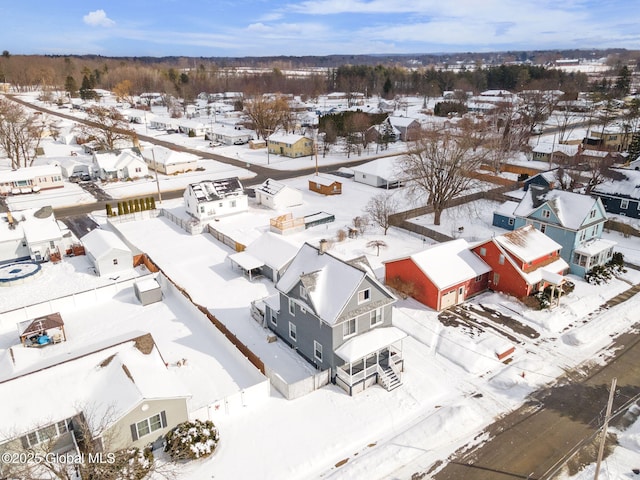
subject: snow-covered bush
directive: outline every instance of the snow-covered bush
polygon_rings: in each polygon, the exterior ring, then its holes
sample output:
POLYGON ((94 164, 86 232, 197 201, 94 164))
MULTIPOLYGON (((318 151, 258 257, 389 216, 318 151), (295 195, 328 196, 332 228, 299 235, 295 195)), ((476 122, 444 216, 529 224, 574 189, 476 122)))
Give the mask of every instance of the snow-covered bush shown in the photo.
POLYGON ((165 439, 164 451, 168 453, 174 460, 185 460, 203 458, 213 453, 219 441, 219 433, 212 421, 206 421, 197 420, 184 422, 180 424, 166 434, 165 439))
POLYGON ((592 284, 598 285, 609 282, 612 278, 625 272, 623 254, 616 252, 608 263, 604 265, 600 265, 593 267, 590 271, 585 274, 585 280, 592 284))

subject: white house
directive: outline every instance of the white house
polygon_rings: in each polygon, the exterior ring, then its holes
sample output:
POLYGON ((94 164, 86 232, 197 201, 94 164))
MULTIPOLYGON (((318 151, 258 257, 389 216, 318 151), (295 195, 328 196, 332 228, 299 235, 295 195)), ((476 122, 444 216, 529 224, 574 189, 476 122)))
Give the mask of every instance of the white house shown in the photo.
POLYGON ((302 192, 294 188, 288 186, 282 183, 272 179, 268 179, 260 185, 255 188, 256 200, 258 204, 261 204, 273 209, 278 209, 301 205, 302 203, 302 192))
POLYGON ((201 221, 206 221, 221 216, 248 211, 248 198, 239 179, 235 177, 215 180, 207 180, 196 183, 190 184, 185 191, 183 196, 187 213, 201 221))
POLYGON ((96 152, 93 156, 93 164, 94 170, 102 181, 132 179, 148 176, 148 168, 143 158, 133 153, 129 150, 124 151, 104 152, 96 152))
POLYGON ((206 139, 228 145, 242 145, 247 143, 254 138, 254 132, 239 126, 233 126, 222 124, 214 123, 207 130, 206 139))
POLYGON ((398 157, 385 157, 368 162, 364 164, 353 167, 354 177, 354 181, 376 187, 383 187, 388 188, 400 186, 405 178, 398 162, 398 157))
POLYGON ((92 263, 98 276, 107 276, 117 274, 129 270, 133 268, 133 256, 132 252, 129 248, 115 233, 98 228, 83 236, 81 240, 85 247, 85 252, 92 263))
POLYGON ((197 166, 197 158, 193 155, 186 152, 180 152, 160 146, 153 146, 142 150, 142 156, 149 169, 168 175, 185 172, 190 170, 194 170, 197 166))
POLYGON ((0 171, 0 195, 27 193, 35 192, 45 189, 59 188, 64 186, 61 169, 59 165, 42 165, 36 166, 26 167, 8 171, 0 171))
POLYGON ((39 209, 32 209, 6 213, 0 216, 0 264, 29 259, 36 261, 48 261, 53 253, 63 254, 73 242, 72 236, 68 230, 61 230, 60 225, 56 220, 51 207, 47 206, 39 209))
POLYGON ((167 117, 154 117, 149 120, 149 127, 153 129, 162 130, 173 130, 177 131, 179 127, 179 119, 167 117))
POLYGON ((276 283, 284 271, 298 252, 299 248, 285 239, 281 236, 270 232, 266 232, 248 245, 244 251, 229 255, 229 258, 232 263, 237 265, 251 276, 257 270, 261 274, 276 283))

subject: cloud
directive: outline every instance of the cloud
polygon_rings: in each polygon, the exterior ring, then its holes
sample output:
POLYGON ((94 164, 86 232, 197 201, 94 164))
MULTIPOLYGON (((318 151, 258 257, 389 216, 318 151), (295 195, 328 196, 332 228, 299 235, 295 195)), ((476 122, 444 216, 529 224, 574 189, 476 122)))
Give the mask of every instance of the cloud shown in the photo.
POLYGON ((115 22, 107 17, 105 10, 100 9, 89 13, 83 17, 83 21, 88 25, 93 26, 110 27, 115 25, 115 22))

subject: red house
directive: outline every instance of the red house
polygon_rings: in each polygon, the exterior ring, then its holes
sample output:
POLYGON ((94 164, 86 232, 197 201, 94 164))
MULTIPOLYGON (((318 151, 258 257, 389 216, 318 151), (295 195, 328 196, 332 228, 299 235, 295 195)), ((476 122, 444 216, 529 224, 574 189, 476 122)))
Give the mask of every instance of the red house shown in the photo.
POLYGON ((518 297, 523 298, 543 289, 547 286, 560 286, 564 281, 563 274, 568 271, 569 266, 560 256, 561 245, 551 239, 531 225, 528 225, 478 244, 472 248, 473 252, 489 265, 493 271, 488 282, 488 288, 518 297))
POLYGON ((411 256, 384 262, 386 283, 391 286, 405 286, 413 298, 435 310, 441 310, 460 303, 471 296, 486 290, 491 268, 471 251, 468 243, 463 238, 432 246, 411 256))

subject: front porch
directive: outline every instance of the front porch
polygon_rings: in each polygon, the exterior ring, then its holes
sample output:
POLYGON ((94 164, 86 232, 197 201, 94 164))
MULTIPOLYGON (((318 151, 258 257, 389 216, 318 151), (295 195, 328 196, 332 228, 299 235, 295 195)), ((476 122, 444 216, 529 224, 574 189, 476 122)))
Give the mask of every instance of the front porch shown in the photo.
POLYGON ((574 249, 571 266, 571 272, 582 277, 589 271, 596 266, 605 264, 611 260, 613 255, 613 248, 617 243, 613 241, 602 239, 594 239, 574 249))
POLYGON ((407 334, 394 327, 386 327, 372 330, 348 341, 336 350, 336 354, 347 363, 336 368, 335 383, 351 395, 358 393, 375 384, 379 384, 389 392, 402 384, 402 373, 404 369, 404 360, 402 356, 402 340, 407 334))

